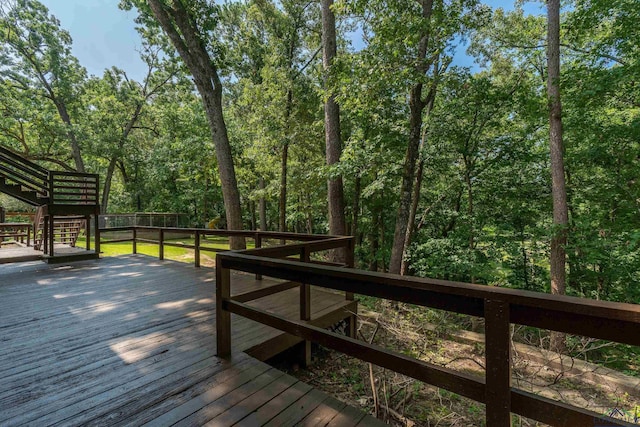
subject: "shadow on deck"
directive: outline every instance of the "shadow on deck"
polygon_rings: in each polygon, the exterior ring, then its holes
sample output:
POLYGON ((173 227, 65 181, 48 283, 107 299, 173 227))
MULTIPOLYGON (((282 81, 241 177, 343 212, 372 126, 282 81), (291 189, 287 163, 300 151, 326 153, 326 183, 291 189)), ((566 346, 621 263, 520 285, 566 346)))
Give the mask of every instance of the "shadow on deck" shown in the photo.
MULTIPOLYGON (((198 269, 172 261, 160 261, 140 254, 72 264, 49 265, 38 263, 0 265, 0 425, 50 424, 79 425, 218 425, 376 425, 378 421, 242 352, 264 359, 278 352, 296 340, 274 329, 242 318, 232 319, 233 355, 229 361, 216 358, 215 295, 215 271, 210 269, 198 269)), ((348 316, 355 303, 344 300, 344 296, 314 288, 312 295, 314 314, 329 323, 348 316)), ((251 303, 293 318, 298 315, 299 290, 293 289, 256 300, 251 303)), ((271 280, 256 281, 252 276, 240 274, 233 279, 238 293, 251 291, 271 280)))

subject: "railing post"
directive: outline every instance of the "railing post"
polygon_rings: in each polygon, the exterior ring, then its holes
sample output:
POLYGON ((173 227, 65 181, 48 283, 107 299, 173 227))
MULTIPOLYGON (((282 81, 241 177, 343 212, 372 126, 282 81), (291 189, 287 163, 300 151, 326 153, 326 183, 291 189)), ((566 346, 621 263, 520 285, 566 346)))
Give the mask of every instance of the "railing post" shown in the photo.
POLYGON ((99 223, 99 209, 97 209, 94 218, 95 223, 94 224, 94 247, 95 253, 99 255, 101 251, 101 241, 100 243, 101 237, 99 223))
MULTIPOLYGON (((256 232, 254 238, 254 244, 255 248, 261 248, 262 246, 262 237, 260 233, 261 232, 256 232)), ((256 280, 262 280, 263 276, 260 274, 256 274, 255 277, 256 280)))
POLYGON ((486 373, 485 389, 486 421, 487 426, 511 426, 511 368, 510 335, 510 313, 509 304, 503 301, 495 300, 485 300, 484 306, 485 328, 485 351, 486 373))
MULTIPOLYGON (((86 246, 86 250, 90 252, 91 246, 90 242, 91 234, 91 224, 90 217, 91 216, 85 215, 85 228, 86 246)), ((78 233, 79 235, 79 230, 78 233)))
MULTIPOLYGON (((301 283, 300 286, 300 320, 307 321, 311 320, 311 292, 310 285, 301 283)), ((302 348, 301 361, 303 366, 309 366, 311 363, 311 341, 304 341, 302 344, 302 348)), ((300 256, 300 261, 306 263, 310 262, 310 250, 305 246, 301 249, 300 256)))
MULTIPOLYGON (((352 338, 357 338, 357 305, 355 305, 355 312, 349 316, 346 320, 347 323, 345 331, 347 335, 352 338)), ((355 238, 351 237, 348 241, 346 251, 346 260, 347 268, 354 268, 355 264, 355 238)), ((350 301, 354 301, 354 294, 351 292, 346 292, 345 295, 346 300, 350 301)))
POLYGON ((52 257, 54 256, 54 252, 55 232, 55 219, 53 215, 49 215, 49 221, 48 225, 49 231, 49 239, 48 243, 49 247, 48 251, 48 255, 52 257))
POLYGON ((44 217, 44 226, 43 226, 41 243, 40 245, 44 254, 48 254, 48 237, 49 229, 48 222, 49 224, 49 219, 48 215, 44 217))
POLYGON ((159 258, 160 260, 164 260, 164 245, 163 247, 164 241, 164 229, 162 228, 160 228, 159 233, 159 258))
POLYGON ((132 241, 132 250, 133 254, 137 254, 137 227, 134 226, 132 232, 133 230, 132 241))
MULTIPOLYGON (((346 264, 347 268, 354 268, 355 262, 355 238, 351 237, 347 242, 346 253, 346 264)), ((353 301, 354 299, 354 294, 351 292, 346 292, 345 294, 346 300, 353 301)))
POLYGON ((223 358, 228 358, 231 354, 231 313, 224 309, 224 301, 230 299, 230 270, 223 267, 220 255, 216 255, 216 334, 217 356, 223 358))
POLYGON ((195 240, 194 259, 195 267, 198 268, 200 267, 200 232, 199 230, 195 230, 195 240))
MULTIPOLYGON (((300 283, 300 320, 308 321, 311 317, 311 306, 310 285, 300 283)), ((310 254, 308 249, 306 246, 301 249, 300 254, 300 261, 306 263, 310 262, 310 254)))
POLYGON ((54 172, 52 171, 48 171, 48 182, 49 200, 49 204, 52 205, 55 203, 54 196, 54 172))

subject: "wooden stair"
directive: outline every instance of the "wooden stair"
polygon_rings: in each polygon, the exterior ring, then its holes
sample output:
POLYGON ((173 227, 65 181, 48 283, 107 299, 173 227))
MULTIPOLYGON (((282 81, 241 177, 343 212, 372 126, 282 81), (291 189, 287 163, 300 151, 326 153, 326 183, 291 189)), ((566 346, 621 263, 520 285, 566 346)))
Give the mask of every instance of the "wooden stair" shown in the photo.
POLYGON ((0 192, 7 194, 32 206, 40 206, 50 203, 49 192, 49 171, 36 164, 31 162, 4 148, 0 147, 0 192))
MULTIPOLYGON (((53 232, 54 242, 65 244, 71 247, 75 247, 79 236, 86 227, 86 220, 82 217, 63 217, 54 219, 54 234, 53 232)), ((44 215, 37 213, 36 217, 39 221, 35 223, 34 234, 34 248, 37 250, 42 250, 43 246, 45 221, 44 220, 44 215)), ((38 208, 38 212, 42 211, 38 208)))
POLYGON ((75 246, 81 229, 89 229, 89 218, 94 215, 96 222, 95 233, 98 233, 97 220, 99 213, 99 178, 97 174, 91 174, 74 172, 50 171, 5 148, 0 147, 0 192, 8 195, 38 208, 34 224, 34 245, 36 249, 44 251, 49 257, 53 256, 54 242, 75 246))

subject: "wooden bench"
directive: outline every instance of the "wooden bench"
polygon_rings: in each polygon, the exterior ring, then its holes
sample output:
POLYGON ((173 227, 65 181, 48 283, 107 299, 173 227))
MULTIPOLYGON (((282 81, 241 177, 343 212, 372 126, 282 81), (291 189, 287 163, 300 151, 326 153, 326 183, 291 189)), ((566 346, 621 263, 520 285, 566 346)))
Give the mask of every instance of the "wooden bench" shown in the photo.
POLYGON ((32 225, 29 223, 0 223, 0 242, 3 242, 5 238, 12 238, 17 241, 19 239, 20 243, 24 243, 24 239, 26 238, 27 242, 26 241, 27 246, 30 246, 31 240, 31 231, 32 225))

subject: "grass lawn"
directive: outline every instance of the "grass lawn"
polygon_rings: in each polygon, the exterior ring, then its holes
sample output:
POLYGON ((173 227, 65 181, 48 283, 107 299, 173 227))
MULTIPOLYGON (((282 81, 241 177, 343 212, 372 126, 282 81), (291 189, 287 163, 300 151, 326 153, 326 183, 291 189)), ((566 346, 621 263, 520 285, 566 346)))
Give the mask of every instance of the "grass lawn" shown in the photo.
MULTIPOLYGON (((193 264, 195 260, 194 250, 192 249, 169 246, 164 245, 164 258, 193 264)), ((105 257, 132 254, 133 252, 132 242, 119 242, 101 245, 101 254, 105 257)), ((207 236, 206 240, 201 238, 201 247, 211 248, 221 250, 229 250, 229 240, 223 237, 207 236)), ((151 243, 140 243, 137 244, 137 253, 155 257, 159 257, 159 245, 151 243)), ((201 251, 201 265, 206 266, 214 266, 215 252, 209 252, 201 251)), ((195 239, 189 238, 187 239, 179 239, 165 240, 166 242, 193 245, 195 244, 195 239)), ((86 243, 86 239, 82 237, 77 240, 77 247, 85 247, 86 243)), ((254 248, 255 246, 253 239, 247 239, 247 248, 254 248)))

